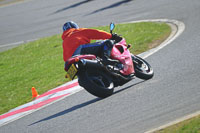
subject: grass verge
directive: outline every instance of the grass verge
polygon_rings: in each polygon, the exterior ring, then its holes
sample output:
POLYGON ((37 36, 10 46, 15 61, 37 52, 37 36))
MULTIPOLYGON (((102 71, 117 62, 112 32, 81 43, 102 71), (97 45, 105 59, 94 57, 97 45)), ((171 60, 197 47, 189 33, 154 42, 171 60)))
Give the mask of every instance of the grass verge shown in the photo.
MULTIPOLYGON (((62 57, 62 44, 61 35, 55 35, 50 37, 40 39, 36 41, 28 43, 1 53, 0 54, 0 104, 0 114, 4 113, 8 111, 13 108, 31 101, 31 87, 35 86, 39 94, 41 94, 66 82, 68 82, 68 80, 64 78, 65 73, 64 70, 64 63, 62 57)), ((138 54, 147 50, 151 48, 153 43, 156 41, 160 42, 166 38, 170 34, 171 30, 167 24, 162 23, 142 22, 144 23, 120 24, 116 25, 114 32, 122 35, 126 38, 127 42, 132 44, 131 53, 138 54)), ((109 27, 97 27, 100 29, 108 31, 109 27)))
POLYGON ((198 116, 197 116, 188 120, 186 120, 177 124, 171 126, 161 130, 154 132, 157 133, 200 133, 200 115, 198 116))
POLYGON ((13 4, 20 2, 23 2, 25 0, 12 0, 8 1, 4 0, 0 0, 0 7, 3 6, 5 6, 13 4))

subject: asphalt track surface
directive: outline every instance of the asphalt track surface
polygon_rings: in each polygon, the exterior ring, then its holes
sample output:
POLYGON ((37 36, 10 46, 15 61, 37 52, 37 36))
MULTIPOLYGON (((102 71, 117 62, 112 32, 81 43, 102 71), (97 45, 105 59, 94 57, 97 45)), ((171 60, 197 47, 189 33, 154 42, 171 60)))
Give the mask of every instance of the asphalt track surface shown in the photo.
POLYGON ((162 18, 173 19, 181 21, 185 24, 185 31, 174 41, 166 47, 145 59, 153 66, 155 73, 154 79, 144 81, 137 79, 132 81, 121 87, 116 89, 114 95, 105 99, 100 99, 93 96, 83 90, 62 100, 6 125, 0 127, 0 132, 4 133, 25 132, 87 132, 121 132, 144 132, 175 120, 186 115, 196 112, 200 110, 200 84, 199 80, 200 76, 200 44, 199 46, 200 38, 200 4, 199 0, 188 1, 188 0, 132 0, 101 0, 101 2, 94 0, 87 0, 83 1, 71 0, 66 1, 62 0, 33 0, 10 6, 0 8, 0 15, 1 19, 0 24, 1 28, 0 33, 0 42, 1 46, 11 43, 29 40, 60 33, 62 24, 68 20, 73 20, 81 26, 87 27, 91 26, 106 25, 113 21, 118 23, 136 20, 153 19, 158 19, 162 18))

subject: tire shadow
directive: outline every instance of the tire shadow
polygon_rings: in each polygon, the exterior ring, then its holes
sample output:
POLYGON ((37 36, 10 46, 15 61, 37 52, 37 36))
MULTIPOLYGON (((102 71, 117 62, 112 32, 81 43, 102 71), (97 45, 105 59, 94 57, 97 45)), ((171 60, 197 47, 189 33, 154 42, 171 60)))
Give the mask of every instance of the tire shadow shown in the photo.
POLYGON ((123 4, 129 4, 127 3, 134 1, 132 0, 120 0, 122 1, 117 2, 106 7, 101 8, 101 9, 96 10, 89 14, 87 15, 91 15, 99 12, 113 8, 120 6, 123 4))
POLYGON ((80 6, 84 4, 86 4, 92 1, 95 1, 93 0, 86 0, 82 1, 78 3, 71 5, 67 7, 65 7, 56 11, 50 15, 62 12, 67 10, 73 8, 80 6))

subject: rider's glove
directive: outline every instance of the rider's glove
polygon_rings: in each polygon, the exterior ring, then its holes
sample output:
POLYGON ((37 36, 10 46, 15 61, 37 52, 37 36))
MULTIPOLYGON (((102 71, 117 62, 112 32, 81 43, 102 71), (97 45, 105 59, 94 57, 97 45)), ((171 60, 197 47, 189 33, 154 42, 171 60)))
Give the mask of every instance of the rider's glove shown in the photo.
POLYGON ((115 40, 115 43, 117 43, 121 41, 122 39, 123 38, 115 33, 113 34, 112 35, 111 40, 115 40))

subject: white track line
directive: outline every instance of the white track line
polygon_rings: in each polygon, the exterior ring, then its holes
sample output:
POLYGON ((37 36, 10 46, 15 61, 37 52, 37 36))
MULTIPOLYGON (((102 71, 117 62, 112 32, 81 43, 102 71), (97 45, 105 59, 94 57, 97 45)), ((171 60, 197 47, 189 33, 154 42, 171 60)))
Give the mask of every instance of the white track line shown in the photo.
POLYGON ((158 46, 155 48, 149 50, 143 53, 139 54, 140 57, 145 58, 146 58, 151 55, 155 53, 169 44, 173 41, 185 30, 185 26, 184 23, 176 20, 160 19, 157 19, 153 20, 148 20, 134 21, 134 23, 143 22, 164 22, 168 24, 169 24, 170 28, 171 26, 172 31, 169 37, 163 42, 158 46))
POLYGON ((190 119, 196 116, 200 115, 200 111, 198 111, 192 114, 190 114, 181 118, 177 119, 174 121, 168 123, 157 128, 155 128, 145 132, 146 133, 152 133, 160 130, 168 127, 179 123, 186 120, 190 119))

